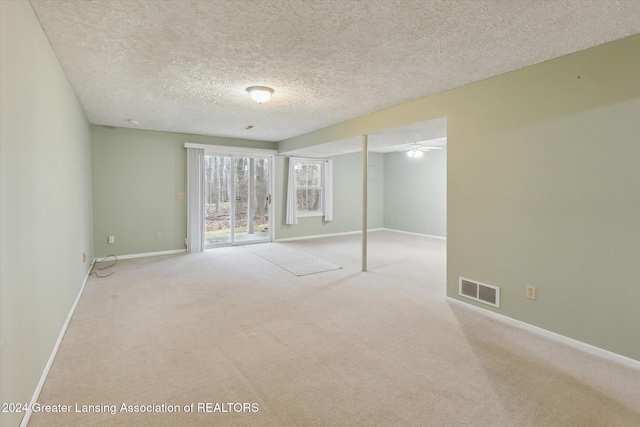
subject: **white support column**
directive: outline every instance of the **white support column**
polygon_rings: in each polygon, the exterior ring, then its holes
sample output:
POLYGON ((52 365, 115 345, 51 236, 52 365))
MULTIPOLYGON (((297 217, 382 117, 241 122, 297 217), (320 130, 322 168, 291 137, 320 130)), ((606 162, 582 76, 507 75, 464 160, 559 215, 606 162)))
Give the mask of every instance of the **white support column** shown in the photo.
POLYGON ((367 233, 368 231, 367 208, 368 162, 368 136, 363 134, 362 141, 362 192, 363 190, 362 199, 363 202, 362 207, 362 249, 362 271, 367 272, 367 233))

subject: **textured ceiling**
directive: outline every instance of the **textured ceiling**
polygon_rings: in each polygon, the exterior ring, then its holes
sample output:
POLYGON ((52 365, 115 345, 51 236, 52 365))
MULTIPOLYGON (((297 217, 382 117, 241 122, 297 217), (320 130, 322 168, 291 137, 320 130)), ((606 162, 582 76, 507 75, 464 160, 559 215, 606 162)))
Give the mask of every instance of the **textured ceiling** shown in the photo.
POLYGON ((640 32, 640 0, 493 0, 489 1, 421 0, 203 0, 94 0, 30 0, 35 11, 88 116, 95 124, 273 141, 285 139, 378 110, 473 82, 640 32), (260 106, 250 99, 244 88, 254 85, 265 85, 276 89, 271 101, 260 106), (127 119, 138 119, 139 125, 128 124, 127 119))

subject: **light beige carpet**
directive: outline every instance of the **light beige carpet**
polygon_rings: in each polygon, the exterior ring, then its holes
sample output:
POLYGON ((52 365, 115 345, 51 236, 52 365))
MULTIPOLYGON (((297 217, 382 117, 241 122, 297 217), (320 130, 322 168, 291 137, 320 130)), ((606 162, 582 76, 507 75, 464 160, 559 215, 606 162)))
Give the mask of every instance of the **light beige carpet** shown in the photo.
POLYGON ((360 243, 357 235, 287 243, 329 262, 342 265, 343 269, 297 277, 240 247, 214 249, 201 253, 120 261, 107 279, 90 278, 40 396, 41 404, 62 405, 115 405, 116 413, 35 413, 29 426, 555 426, 640 426, 640 373, 551 341, 445 302, 445 241, 385 232, 370 233, 370 272, 360 273, 360 243), (122 413, 121 405, 194 405, 194 412, 122 413), (258 412, 197 412, 197 404, 208 404, 247 403, 258 412))
POLYGON ((313 274, 329 271, 341 268, 339 265, 329 263, 313 255, 308 254, 292 248, 290 244, 282 243, 263 243, 265 244, 245 245, 245 249, 298 276, 313 274))

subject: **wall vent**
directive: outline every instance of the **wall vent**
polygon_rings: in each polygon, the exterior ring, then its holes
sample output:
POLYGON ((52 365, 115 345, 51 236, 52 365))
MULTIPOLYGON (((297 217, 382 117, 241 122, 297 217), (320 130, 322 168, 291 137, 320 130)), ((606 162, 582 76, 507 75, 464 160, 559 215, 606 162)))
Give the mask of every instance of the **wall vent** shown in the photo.
POLYGON ((500 288, 495 286, 489 285, 461 277, 459 277, 459 295, 470 299, 496 307, 499 307, 500 299, 500 288))

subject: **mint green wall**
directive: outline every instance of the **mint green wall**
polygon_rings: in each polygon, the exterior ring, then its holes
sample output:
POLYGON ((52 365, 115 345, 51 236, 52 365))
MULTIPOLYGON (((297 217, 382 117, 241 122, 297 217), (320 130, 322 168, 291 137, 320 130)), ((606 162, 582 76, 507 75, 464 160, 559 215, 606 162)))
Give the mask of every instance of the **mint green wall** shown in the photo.
MULTIPOLYGON (((385 227, 399 230, 445 237, 446 233, 446 149, 432 152, 419 159, 410 159, 403 153, 369 153, 368 210, 368 228, 373 229, 385 227)), ((362 218, 361 202, 362 187, 361 152, 332 157, 334 165, 334 221, 326 222, 320 217, 300 217, 298 225, 285 225, 286 193, 288 162, 284 157, 277 157, 276 166, 276 192, 278 196, 276 222, 276 238, 280 239, 337 233, 360 231, 362 218)))
MULTIPOLYGON (((292 238, 317 235, 358 231, 362 231, 362 153, 353 153, 333 157, 334 201, 334 220, 330 222, 325 222, 322 217, 300 217, 297 225, 286 225, 285 222, 288 164, 286 157, 276 156, 276 175, 275 180, 277 199, 277 208, 275 220, 276 226, 276 239, 292 238)), ((375 170, 368 182, 368 229, 382 228, 383 191, 384 185, 384 159, 382 154, 376 153, 369 153, 369 168, 375 170)))
MULTIPOLYGON (((92 259, 91 149, 89 123, 29 3, 25 1, 1 1, 0 6, 0 163, 1 182, 0 225, 1 230, 0 271, 0 402, 29 402, 32 397, 70 310, 79 292, 91 263, 83 261, 83 251, 92 259)), ((24 413, 2 413, 0 417, 0 426, 18 426, 24 413)))
POLYGON ((278 143, 281 152, 441 117, 447 117, 448 156, 447 163, 447 296, 474 304, 456 295, 459 275, 501 287, 503 299, 500 309, 478 306, 640 361, 640 228, 637 223, 640 216, 640 34, 347 121, 278 143), (538 286, 538 300, 525 299, 525 284, 538 286))
POLYGON ((384 224, 385 228, 443 237, 446 237, 446 165, 447 159, 445 147, 441 150, 434 150, 426 153, 420 158, 409 158, 405 152, 398 152, 385 154, 384 159, 385 179, 384 184, 384 224))
MULTIPOLYGON (((383 219, 384 201, 384 186, 386 178, 384 155, 380 153, 376 153, 370 152, 368 156, 368 189, 367 193, 368 201, 368 229, 378 229, 384 227, 383 219)), ((354 205, 354 193, 350 192, 345 195, 345 199, 341 205, 341 209, 358 211, 354 205)), ((360 188, 357 194, 362 194, 362 181, 360 175, 356 181, 360 188)), ((362 229, 361 212, 359 212, 360 217, 357 222, 359 231, 362 229)), ((360 163, 358 170, 361 175, 361 153, 356 153, 360 163)))
POLYGON ((186 199, 178 199, 178 193, 186 193, 186 151, 183 147, 185 142, 205 144, 275 149, 275 143, 202 136, 135 129, 107 127, 92 125, 94 213, 94 232, 96 256, 136 254, 184 249, 186 234, 186 199), (108 244, 109 235, 115 236, 115 244, 108 244), (161 232, 161 239, 155 239, 156 232, 161 232))
POLYGON ((456 298, 458 275, 502 287, 502 308, 495 311, 584 342, 639 360, 640 352, 640 199, 640 38, 634 37, 482 82, 460 92, 460 103, 466 105, 457 126, 449 127, 449 184, 448 295, 456 298), (537 301, 525 299, 526 284, 537 286, 537 301))
MULTIPOLYGON (((186 191, 186 151, 183 147, 184 142, 257 148, 275 149, 277 143, 202 136, 124 128, 117 128, 92 125, 94 233, 96 257, 145 253, 183 249, 186 235, 186 199, 178 199, 178 193, 186 191), (115 236, 115 244, 107 244, 109 234, 115 236), (161 232, 162 239, 155 239, 155 232, 161 232)), ((284 222, 287 168, 285 158, 277 156, 275 168, 275 238, 283 238, 356 231, 361 230, 361 153, 334 157, 334 221, 326 223, 320 217, 300 218, 298 226, 286 226, 284 222)), ((369 165, 376 169, 375 178, 369 180, 369 228, 382 228, 384 170, 384 158, 382 154, 370 153, 369 165)))

